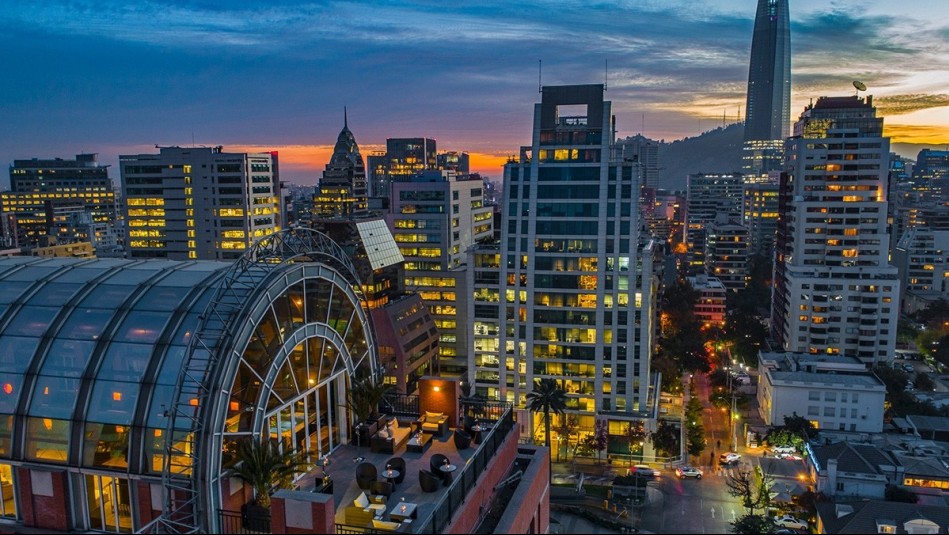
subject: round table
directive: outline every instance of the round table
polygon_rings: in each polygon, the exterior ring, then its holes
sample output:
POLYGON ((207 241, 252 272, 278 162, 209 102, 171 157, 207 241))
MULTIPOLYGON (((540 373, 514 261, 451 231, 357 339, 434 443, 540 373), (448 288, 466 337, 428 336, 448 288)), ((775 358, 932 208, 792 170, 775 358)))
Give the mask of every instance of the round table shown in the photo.
POLYGON ((395 485, 394 479, 400 476, 400 471, 393 469, 388 469, 381 472, 382 477, 386 478, 389 482, 395 485))

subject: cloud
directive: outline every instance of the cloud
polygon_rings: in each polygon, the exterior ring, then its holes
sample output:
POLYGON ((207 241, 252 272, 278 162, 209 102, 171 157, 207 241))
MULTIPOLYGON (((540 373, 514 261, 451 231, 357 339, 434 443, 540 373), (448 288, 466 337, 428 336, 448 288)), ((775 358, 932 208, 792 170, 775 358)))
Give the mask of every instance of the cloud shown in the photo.
POLYGON ((943 125, 912 125, 891 123, 884 121, 884 136, 890 137, 892 142, 906 144, 941 145, 945 145, 949 144, 949 130, 943 125))
POLYGON ((906 94, 902 95, 894 95, 877 97, 874 101, 874 103, 879 112, 884 115, 899 115, 927 109, 940 107, 949 106, 949 94, 906 94))

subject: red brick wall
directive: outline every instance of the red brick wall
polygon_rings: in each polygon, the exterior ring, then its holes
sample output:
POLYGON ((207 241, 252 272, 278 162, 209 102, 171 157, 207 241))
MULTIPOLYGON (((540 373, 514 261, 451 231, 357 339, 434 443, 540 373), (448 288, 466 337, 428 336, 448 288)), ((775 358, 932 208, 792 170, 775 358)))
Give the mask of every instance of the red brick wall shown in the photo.
MULTIPOLYGON (((143 481, 139 481, 135 483, 137 490, 137 509, 139 517, 139 526, 144 526, 156 518, 161 515, 161 510, 152 510, 152 489, 150 483, 143 481)), ((160 495, 157 499, 161 501, 160 495)))
POLYGON ((313 529, 292 528, 286 525, 286 500, 293 500, 289 496, 292 492, 279 491, 271 500, 271 533, 301 534, 320 533, 335 533, 335 501, 331 495, 325 495, 329 499, 324 503, 314 502, 309 502, 313 523, 313 529))
POLYGON ((66 493, 67 483, 67 474, 63 472, 51 472, 53 496, 40 496, 33 493, 30 469, 19 467, 17 471, 17 479, 19 490, 19 504, 24 525, 46 530, 59 531, 67 531, 69 527, 69 515, 68 504, 69 500, 66 493))
POLYGON ((466 501, 460 511, 456 514, 453 524, 447 528, 446 533, 457 534, 464 534, 472 532, 491 503, 494 494, 493 487, 506 476, 516 455, 517 443, 517 433, 511 432, 479 479, 478 483, 469 493, 466 501))
POLYGON ((440 412, 449 415, 448 427, 458 427, 459 408, 458 399, 460 395, 460 380, 456 378, 443 378, 426 376, 419 379, 419 406, 420 414, 424 415, 425 411, 440 412), (436 386, 440 391, 435 391, 436 386))

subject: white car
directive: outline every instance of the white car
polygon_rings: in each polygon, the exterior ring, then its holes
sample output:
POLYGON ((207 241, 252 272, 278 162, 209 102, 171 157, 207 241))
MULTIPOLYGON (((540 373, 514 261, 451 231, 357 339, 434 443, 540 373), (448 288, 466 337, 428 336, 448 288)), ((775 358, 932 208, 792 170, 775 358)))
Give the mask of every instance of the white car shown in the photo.
POLYGON ((740 461, 741 457, 738 453, 729 452, 728 453, 724 453, 720 455, 720 464, 731 464, 740 461))
POLYGON ((796 449, 791 446, 776 446, 772 448, 772 452, 777 455, 784 454, 792 454, 796 453, 796 449))
POLYGON ((690 466, 684 466, 676 468, 676 473, 679 478, 693 477, 697 479, 701 479, 703 474, 701 470, 690 466))
POLYGON ((798 519, 790 515, 774 516, 774 522, 777 526, 799 530, 808 530, 808 523, 798 519))

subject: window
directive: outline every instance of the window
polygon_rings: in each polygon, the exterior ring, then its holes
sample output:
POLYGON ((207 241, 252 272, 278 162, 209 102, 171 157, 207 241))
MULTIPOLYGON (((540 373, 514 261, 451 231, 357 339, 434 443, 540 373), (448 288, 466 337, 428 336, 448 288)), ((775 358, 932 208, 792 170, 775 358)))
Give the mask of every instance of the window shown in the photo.
POLYGON ((809 391, 809 397, 808 399, 812 401, 819 401, 820 399, 820 392, 818 391, 809 391))
POLYGON ((826 401, 836 402, 836 392, 825 392, 824 399, 826 401))
POLYGON ((819 407, 817 406, 808 406, 808 416, 819 416, 819 407))
POLYGON ((835 408, 833 407, 825 407, 824 410, 824 416, 827 417, 834 417, 835 415, 835 408))

